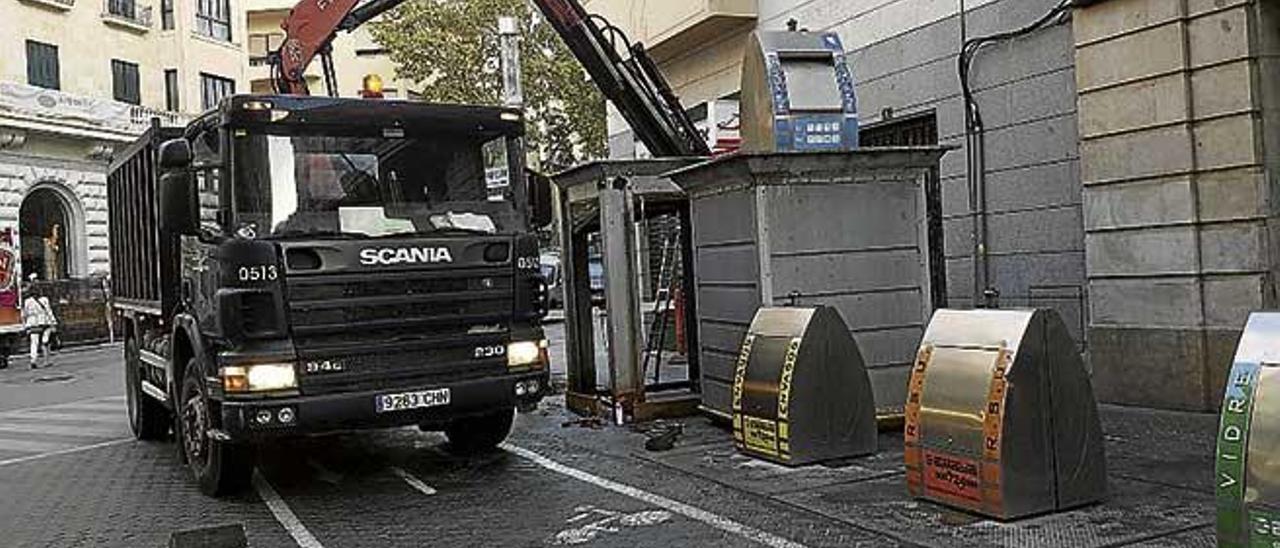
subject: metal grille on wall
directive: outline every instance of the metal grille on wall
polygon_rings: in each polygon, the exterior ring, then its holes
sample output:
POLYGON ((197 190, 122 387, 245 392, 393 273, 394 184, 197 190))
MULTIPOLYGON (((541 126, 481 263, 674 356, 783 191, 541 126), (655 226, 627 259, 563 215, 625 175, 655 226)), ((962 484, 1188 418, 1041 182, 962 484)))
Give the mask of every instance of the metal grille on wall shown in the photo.
POLYGON ((868 125, 860 130, 860 144, 865 147, 933 146, 938 145, 938 138, 936 113, 930 112, 922 115, 915 115, 900 119, 892 119, 882 122, 868 125))

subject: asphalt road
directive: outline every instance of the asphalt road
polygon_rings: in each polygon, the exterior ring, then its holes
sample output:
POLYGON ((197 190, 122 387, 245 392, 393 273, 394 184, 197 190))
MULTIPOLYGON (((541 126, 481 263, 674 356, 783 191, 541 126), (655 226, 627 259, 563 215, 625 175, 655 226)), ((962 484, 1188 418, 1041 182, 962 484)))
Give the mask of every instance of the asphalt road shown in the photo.
MULTIPOLYGON (((566 412, 561 398, 550 398, 535 412, 519 415, 512 436, 498 453, 469 459, 451 455, 442 436, 409 428, 303 439, 261 450, 253 490, 227 500, 202 497, 177 459, 173 442, 134 442, 126 424, 119 346, 64 353, 50 370, 29 371, 23 359, 0 373, 0 547, 166 547, 173 533, 220 525, 243 528, 251 546, 292 548, 466 546, 786 547, 933 546, 941 547, 1034 546, 1213 546, 1213 446, 1216 416, 1103 407, 1112 494, 1105 503, 1003 524, 908 497, 904 488, 901 433, 882 432, 876 456, 788 469, 746 457, 734 450, 728 432, 702 418, 683 419, 684 432, 674 450, 655 454, 644 450, 646 431, 580 420, 566 412)), ((560 331, 552 328, 553 362, 564 363, 560 331)))
MULTIPOLYGON (((578 435, 594 435, 601 430, 562 426, 566 419, 553 399, 540 411, 518 417, 515 431, 500 453, 467 459, 450 455, 443 436, 410 428, 305 439, 262 450, 253 491, 225 501, 200 496, 177 459, 174 444, 134 442, 126 425, 119 346, 62 354, 53 368, 30 371, 22 359, 0 374, 0 547, 165 546, 174 532, 216 525, 242 525, 252 546, 352 547, 363 546, 740 546, 753 543, 769 546, 796 546, 787 533, 774 528, 782 519, 757 515, 761 509, 713 497, 733 498, 728 491, 709 482, 701 487, 661 466, 634 461, 623 453, 598 452, 566 441, 578 435)), ((874 536, 847 526, 828 525, 805 534, 833 546, 874 536)))

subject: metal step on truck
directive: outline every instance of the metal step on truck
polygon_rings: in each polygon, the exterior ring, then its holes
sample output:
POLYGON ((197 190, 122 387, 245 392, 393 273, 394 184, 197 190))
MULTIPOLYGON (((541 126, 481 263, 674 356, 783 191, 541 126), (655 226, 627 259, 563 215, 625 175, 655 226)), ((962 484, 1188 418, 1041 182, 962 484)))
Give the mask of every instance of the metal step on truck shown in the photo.
POLYGON ((285 437, 408 425, 446 433, 452 450, 466 454, 492 449, 508 435, 516 409, 531 410, 549 390, 549 359, 541 322, 548 303, 534 230, 551 222, 550 184, 525 169, 522 113, 515 109, 319 97, 236 95, 183 128, 153 127, 114 160, 108 177, 113 306, 123 324, 128 410, 132 431, 141 440, 174 437, 202 492, 215 497, 240 491, 250 480, 255 448, 285 437))

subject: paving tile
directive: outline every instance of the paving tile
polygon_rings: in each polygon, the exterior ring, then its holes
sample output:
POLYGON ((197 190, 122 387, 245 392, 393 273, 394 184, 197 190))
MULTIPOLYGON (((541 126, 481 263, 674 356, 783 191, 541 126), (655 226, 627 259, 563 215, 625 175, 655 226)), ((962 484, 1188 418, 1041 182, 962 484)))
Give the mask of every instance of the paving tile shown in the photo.
POLYGON ((1214 518, 1211 495, 1138 481, 1113 479, 1110 484, 1112 495, 1106 502, 1069 511, 1004 523, 908 497, 903 477, 896 476, 864 482, 834 485, 813 490, 782 495, 781 499, 880 533, 927 546, 950 547, 1019 547, 1030 546, 1083 547, 1106 546, 1142 540, 1150 536, 1211 523, 1214 518))

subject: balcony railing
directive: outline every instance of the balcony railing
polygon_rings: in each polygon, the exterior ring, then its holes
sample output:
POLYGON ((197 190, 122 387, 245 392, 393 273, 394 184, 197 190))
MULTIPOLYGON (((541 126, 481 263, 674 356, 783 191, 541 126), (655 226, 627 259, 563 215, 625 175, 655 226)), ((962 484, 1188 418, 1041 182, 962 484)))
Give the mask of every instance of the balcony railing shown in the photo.
POLYGON ((152 23, 152 8, 148 6, 139 6, 132 0, 104 0, 102 16, 105 22, 119 24, 131 28, 144 31, 150 30, 152 23))
POLYGON ((67 11, 73 8, 76 0, 24 0, 27 2, 51 8, 60 11, 67 11))
POLYGON ((152 118, 159 118, 164 126, 183 126, 192 118, 187 115, 119 102, 108 99, 89 97, 12 82, 0 82, 0 118, 11 117, 23 120, 23 125, 38 124, 47 131, 62 131, 82 133, 86 131, 106 131, 116 135, 141 133, 150 127, 152 118))

